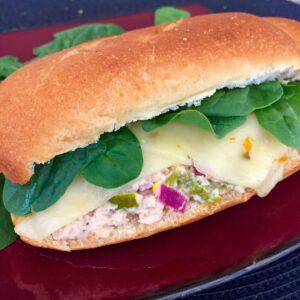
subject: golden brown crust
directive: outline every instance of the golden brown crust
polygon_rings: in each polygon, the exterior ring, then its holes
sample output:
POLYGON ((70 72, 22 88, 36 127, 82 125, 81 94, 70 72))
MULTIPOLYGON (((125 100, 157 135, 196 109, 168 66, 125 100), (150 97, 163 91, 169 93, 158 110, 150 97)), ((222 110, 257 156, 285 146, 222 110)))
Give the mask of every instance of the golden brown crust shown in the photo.
POLYGON ((294 41, 295 41, 299 48, 300 48, 300 22, 293 20, 284 18, 268 17, 267 18, 263 18, 268 22, 271 23, 290 35, 294 41))
POLYGON ((291 36, 272 24, 252 15, 239 13, 228 13, 196 17, 172 23, 130 32, 120 36, 96 40, 49 56, 32 62, 13 74, 0 84, 0 101, 1 105, 0 124, 0 171, 10 180, 23 184, 29 180, 33 172, 33 163, 43 163, 57 155, 88 144, 97 139, 101 133, 112 130, 134 120, 150 118, 173 106, 183 103, 185 98, 210 90, 227 86, 239 86, 254 82, 258 82, 284 74, 288 70, 292 71, 300 68, 300 55, 295 42, 291 36))
MULTIPOLYGON (((154 224, 148 225, 144 225, 140 224, 135 227, 133 232, 128 233, 128 231, 117 230, 113 236, 106 239, 98 239, 94 236, 89 236, 88 239, 82 240, 76 240, 58 241, 50 237, 42 240, 32 240, 21 235, 21 239, 25 242, 34 246, 39 247, 48 248, 65 251, 88 249, 114 244, 145 237, 164 231, 185 225, 196 221, 221 211, 238 204, 245 202, 255 195, 255 191, 248 189, 244 193, 237 197, 230 198, 230 197, 217 204, 207 207, 193 201, 193 206, 187 210, 184 214, 172 212, 165 214, 162 220, 154 224)), ((300 170, 300 163, 299 158, 289 162, 286 167, 284 177, 285 178, 300 170)))

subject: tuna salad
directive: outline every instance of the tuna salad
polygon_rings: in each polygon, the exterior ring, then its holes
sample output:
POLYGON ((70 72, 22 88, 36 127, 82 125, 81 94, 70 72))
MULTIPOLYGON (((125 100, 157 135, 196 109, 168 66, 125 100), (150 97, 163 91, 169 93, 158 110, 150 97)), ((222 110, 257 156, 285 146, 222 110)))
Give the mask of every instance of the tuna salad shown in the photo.
POLYGON ((114 230, 128 227, 129 231, 134 224, 143 224, 148 225, 156 223, 162 220, 167 212, 171 212, 179 214, 184 214, 195 202, 209 208, 212 205, 219 203, 229 195, 239 195, 246 191, 242 187, 218 181, 202 173, 194 166, 179 165, 181 166, 171 167, 162 172, 143 180, 136 182, 127 188, 126 193, 120 194, 111 198, 100 207, 95 210, 58 230, 50 236, 55 240, 85 240, 89 235, 93 235, 100 239, 105 239, 109 237, 114 230))

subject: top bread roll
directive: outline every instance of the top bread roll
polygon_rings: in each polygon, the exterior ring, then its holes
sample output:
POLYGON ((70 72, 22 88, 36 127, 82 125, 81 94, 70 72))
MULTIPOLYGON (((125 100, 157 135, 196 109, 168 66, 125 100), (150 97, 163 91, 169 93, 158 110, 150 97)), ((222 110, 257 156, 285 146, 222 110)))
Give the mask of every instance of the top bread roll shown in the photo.
POLYGON ((252 83, 257 83, 276 78, 293 79, 299 76, 300 62, 300 52, 299 47, 300 27, 299 22, 284 19, 270 18, 266 19, 243 13, 225 13, 195 17, 154 27, 137 30, 117 36, 95 40, 33 61, 14 73, 0 84, 0 101, 1 105, 0 124, 0 171, 13 182, 24 184, 30 180, 34 170, 34 164, 47 162, 57 155, 89 144, 97 140, 102 133, 117 129, 125 124, 138 120, 149 119, 179 105, 186 103, 187 99, 199 95, 198 100, 209 92, 226 87, 242 87, 252 83))

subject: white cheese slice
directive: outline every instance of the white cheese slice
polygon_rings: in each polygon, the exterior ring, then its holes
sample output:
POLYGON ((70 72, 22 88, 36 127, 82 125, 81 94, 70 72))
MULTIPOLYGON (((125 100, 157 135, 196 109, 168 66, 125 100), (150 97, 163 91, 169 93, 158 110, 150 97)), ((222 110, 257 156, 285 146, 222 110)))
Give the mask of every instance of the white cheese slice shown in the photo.
MULTIPOLYGON (((282 166, 277 163, 278 158, 288 153, 289 149, 278 141, 269 133, 260 127, 254 115, 250 115, 246 123, 232 132, 222 139, 218 139, 210 133, 195 127, 173 122, 150 133, 143 131, 138 124, 134 124, 131 128, 139 140, 143 149, 144 164, 142 172, 137 180, 159 172, 171 166, 179 164, 195 164, 200 171, 211 176, 215 179, 244 187, 254 188, 261 195, 265 195, 282 176, 282 166), (247 155, 244 144, 246 139, 253 145, 247 155)), ((27 217, 20 220, 15 229, 18 234, 34 239, 42 239, 59 229, 100 206, 105 201, 117 194, 123 192, 131 183, 119 188, 110 190, 101 188, 88 183, 82 178, 78 177, 68 189, 61 199, 45 211, 34 213, 27 217)))
POLYGON ((202 130, 196 127, 182 124, 178 122, 171 123, 151 133, 146 133, 139 127, 131 128, 138 138, 142 146, 145 165, 143 172, 148 175, 159 171, 158 157, 166 163, 166 159, 179 163, 189 163, 193 162, 200 171, 218 180, 227 182, 244 187, 249 187, 255 189, 259 194, 259 187, 269 173, 274 161, 286 152, 288 148, 277 140, 259 125, 255 116, 251 114, 244 125, 238 128, 222 139, 218 139, 208 131, 202 130), (244 144, 246 139, 250 140, 252 145, 248 159, 244 144))

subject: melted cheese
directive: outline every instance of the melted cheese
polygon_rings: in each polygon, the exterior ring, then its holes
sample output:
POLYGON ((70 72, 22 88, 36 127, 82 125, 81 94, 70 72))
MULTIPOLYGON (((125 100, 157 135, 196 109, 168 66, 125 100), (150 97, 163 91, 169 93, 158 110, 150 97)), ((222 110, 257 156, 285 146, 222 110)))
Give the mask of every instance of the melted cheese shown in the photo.
MULTIPOLYGON (((195 164, 200 171, 218 180, 234 184, 243 187, 253 188, 262 196, 268 193, 271 188, 282 178, 282 164, 278 164, 277 160, 283 155, 287 155, 289 149, 260 127, 254 115, 250 115, 245 124, 238 128, 222 139, 218 139, 210 133, 195 127, 173 122, 150 133, 144 132, 137 123, 131 127, 141 144, 144 160, 144 166, 138 180, 161 171, 171 166, 179 164, 195 164), (249 141, 251 141, 251 147, 244 148, 249 141)), ((59 201, 45 211, 34 213, 27 217, 20 219, 15 229, 18 234, 34 239, 42 239, 59 229, 100 206, 105 201, 117 194, 125 191, 131 183, 116 189, 104 189, 88 183, 83 178, 78 177, 59 201)))
POLYGON ((267 176, 275 160, 285 153, 288 149, 260 126, 257 121, 255 115, 250 115, 245 124, 233 131, 227 136, 222 139, 218 139, 208 131, 202 130, 196 127, 173 122, 151 133, 146 133, 138 126, 131 128, 138 138, 142 146, 145 163, 145 167, 143 171, 145 175, 152 174, 159 171, 161 162, 164 168, 170 162, 169 166, 175 163, 181 163, 190 164, 193 162, 200 171, 218 180, 227 182, 244 187, 254 188, 259 194, 259 188, 261 184, 267 176), (251 139, 251 147, 245 148, 245 144, 251 139))

